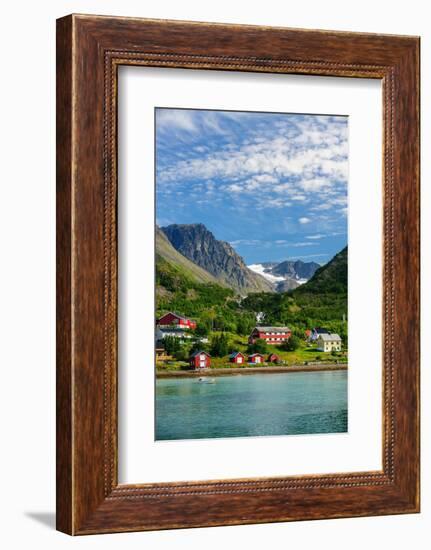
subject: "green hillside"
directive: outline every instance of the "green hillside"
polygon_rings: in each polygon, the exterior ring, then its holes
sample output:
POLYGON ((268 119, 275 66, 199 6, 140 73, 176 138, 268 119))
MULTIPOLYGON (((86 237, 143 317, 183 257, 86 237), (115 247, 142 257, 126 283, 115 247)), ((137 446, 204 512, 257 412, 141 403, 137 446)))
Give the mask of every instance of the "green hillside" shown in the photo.
POLYGON ((210 274, 180 254, 159 231, 157 235, 156 256, 156 315, 159 316, 168 311, 177 311, 198 321, 198 326, 205 333, 216 331, 226 331, 240 335, 247 335, 256 323, 256 313, 263 312, 263 324, 268 325, 287 325, 300 334, 306 329, 316 326, 323 326, 338 333, 346 340, 347 336, 347 247, 340 252, 327 264, 318 269, 310 281, 291 291, 283 293, 263 292, 250 294, 243 299, 233 290, 224 286, 210 274))
POLYGON ((204 334, 214 331, 228 331, 246 335, 252 330, 255 320, 253 314, 239 310, 239 300, 233 290, 216 283, 201 283, 189 272, 181 266, 172 263, 157 255, 156 268, 156 316, 160 316, 168 311, 177 311, 198 321, 198 330, 204 334))
POLYGON ((275 294, 262 293, 250 295, 241 303, 242 309, 265 312, 265 324, 286 324, 303 329, 321 325, 340 333, 346 333, 347 307, 347 246, 327 264, 318 269, 313 277, 305 284, 287 293, 275 294))
POLYGON ((346 247, 334 256, 330 262, 316 270, 314 276, 305 284, 295 289, 293 294, 296 296, 303 294, 326 294, 330 293, 347 294, 348 274, 348 249, 346 247))

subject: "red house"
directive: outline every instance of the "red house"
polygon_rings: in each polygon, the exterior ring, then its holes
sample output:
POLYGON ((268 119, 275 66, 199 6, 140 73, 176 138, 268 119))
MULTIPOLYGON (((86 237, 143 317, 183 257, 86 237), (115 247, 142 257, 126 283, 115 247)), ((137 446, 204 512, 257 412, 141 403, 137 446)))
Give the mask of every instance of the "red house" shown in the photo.
POLYGON ((197 351, 191 355, 189 359, 189 363, 191 368, 195 370, 210 368, 211 360, 209 353, 202 351, 197 351))
POLYGON ((251 363, 256 364, 263 363, 264 356, 262 354, 258 353, 255 353, 250 355, 249 356, 248 360, 250 364, 251 363))
POLYGON ((232 363, 241 364, 245 363, 245 356, 240 352, 233 352, 229 357, 229 361, 232 363))
POLYGON ((268 362, 272 363, 276 363, 280 362, 280 358, 277 354, 273 353, 271 353, 268 357, 268 362))
POLYGON ((251 334, 248 339, 248 344, 254 344, 256 340, 261 339, 265 340, 268 344, 275 345, 279 345, 290 338, 291 334, 291 330, 287 327, 274 327, 268 326, 266 327, 258 326, 253 329, 251 334))
POLYGON ((187 329, 195 329, 197 325, 195 321, 173 312, 169 312, 164 315, 157 320, 157 325, 162 326, 175 326, 187 329))

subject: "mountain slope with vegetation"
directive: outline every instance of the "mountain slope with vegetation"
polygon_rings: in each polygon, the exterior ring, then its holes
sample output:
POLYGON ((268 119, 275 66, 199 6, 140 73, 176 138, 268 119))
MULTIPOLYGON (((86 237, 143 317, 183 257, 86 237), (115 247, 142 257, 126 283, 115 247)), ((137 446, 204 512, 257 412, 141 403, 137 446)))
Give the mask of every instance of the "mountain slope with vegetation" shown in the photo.
POLYGON ((348 275, 348 249, 346 247, 334 256, 330 262, 316 270, 313 276, 310 280, 295 291, 296 295, 302 294, 331 293, 337 293, 343 295, 347 295, 348 275))
POLYGON ((156 318, 169 311, 175 311, 199 321, 197 332, 203 335, 207 334, 211 331, 228 331, 246 335, 252 330, 255 322, 254 314, 239 310, 239 299, 233 290, 217 283, 203 283, 198 281, 192 273, 186 271, 183 267, 158 256, 156 264, 156 318))
MULTIPOLYGON (((347 339, 347 247, 340 252, 327 264, 317 269, 309 281, 293 290, 285 292, 249 292, 244 298, 244 292, 229 286, 222 277, 217 277, 205 269, 191 261, 175 248, 164 232, 158 229, 156 233, 156 281, 157 317, 168 311, 176 311, 197 320, 199 333, 206 334, 221 331, 243 335, 248 335, 257 323, 255 315, 260 314, 260 325, 288 325, 298 334, 303 334, 304 330, 317 326, 323 326, 347 339)), ((205 248, 205 243, 200 242, 205 248)))
POLYGON ((322 325, 343 335, 347 332, 347 264, 348 252, 346 247, 327 264, 319 268, 308 282, 289 292, 276 294, 259 293, 250 295, 242 301, 241 307, 247 311, 263 312, 265 324, 287 324, 303 329, 322 325))

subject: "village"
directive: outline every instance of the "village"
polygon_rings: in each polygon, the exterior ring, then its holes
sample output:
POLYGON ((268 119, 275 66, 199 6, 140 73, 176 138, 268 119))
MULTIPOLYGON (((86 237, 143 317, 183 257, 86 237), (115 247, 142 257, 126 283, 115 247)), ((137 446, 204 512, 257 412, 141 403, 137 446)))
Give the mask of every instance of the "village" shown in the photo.
POLYGON ((200 334, 197 321, 175 312, 168 312, 156 320, 155 343, 156 367, 158 373, 173 371, 187 371, 210 372, 216 369, 236 369, 240 368, 251 369, 262 368, 279 367, 305 368, 330 364, 347 365, 347 350, 339 334, 335 333, 324 327, 311 327, 301 331, 293 330, 286 326, 255 326, 247 338, 242 338, 237 335, 215 332, 210 336, 200 334))

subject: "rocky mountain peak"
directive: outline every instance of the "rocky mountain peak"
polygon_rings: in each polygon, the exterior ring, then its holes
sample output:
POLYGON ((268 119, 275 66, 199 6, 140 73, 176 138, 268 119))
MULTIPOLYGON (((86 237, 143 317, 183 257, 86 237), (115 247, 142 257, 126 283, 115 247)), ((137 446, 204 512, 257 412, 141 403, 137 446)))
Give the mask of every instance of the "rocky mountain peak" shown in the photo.
POLYGON ((274 291, 273 286, 261 276, 248 269, 243 259, 232 247, 229 243, 216 239, 203 223, 195 224, 174 224, 161 228, 175 249, 187 258, 213 275, 218 279, 241 293, 265 291, 274 291))

